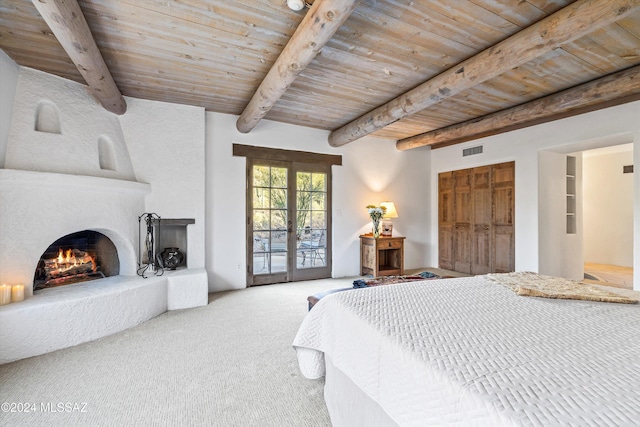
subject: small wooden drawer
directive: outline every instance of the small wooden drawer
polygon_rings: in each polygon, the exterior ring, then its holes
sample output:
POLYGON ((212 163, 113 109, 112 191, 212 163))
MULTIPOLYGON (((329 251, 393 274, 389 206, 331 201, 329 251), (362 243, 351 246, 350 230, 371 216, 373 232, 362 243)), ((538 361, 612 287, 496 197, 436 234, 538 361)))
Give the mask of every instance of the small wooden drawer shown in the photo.
POLYGON ((403 246, 403 242, 400 240, 396 240, 392 241, 384 241, 380 242, 378 246, 380 250, 389 249, 399 249, 403 246))

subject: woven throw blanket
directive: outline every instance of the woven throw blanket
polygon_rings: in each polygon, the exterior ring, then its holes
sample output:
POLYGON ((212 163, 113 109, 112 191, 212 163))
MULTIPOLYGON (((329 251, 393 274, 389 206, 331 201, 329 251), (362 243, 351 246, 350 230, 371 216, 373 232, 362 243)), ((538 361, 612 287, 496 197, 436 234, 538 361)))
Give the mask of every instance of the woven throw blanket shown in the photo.
POLYGON ((638 302, 638 300, 624 296, 593 286, 576 281, 550 276, 546 276, 531 272, 513 272, 515 273, 487 274, 485 277, 489 280, 507 287, 513 290, 517 295, 551 298, 584 300, 606 302, 633 304, 638 302))
POLYGON ((353 282, 353 288, 363 288, 367 287, 394 284, 406 282, 440 279, 441 276, 426 271, 416 274, 418 275, 392 276, 382 276, 370 279, 358 279, 353 282))

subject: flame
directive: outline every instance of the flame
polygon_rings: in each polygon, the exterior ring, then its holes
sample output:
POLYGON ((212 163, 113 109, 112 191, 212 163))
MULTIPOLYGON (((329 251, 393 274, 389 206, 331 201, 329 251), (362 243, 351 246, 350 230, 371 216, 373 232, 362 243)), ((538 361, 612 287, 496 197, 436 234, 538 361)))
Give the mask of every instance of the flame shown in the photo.
POLYGON ((59 267, 63 265, 67 268, 79 265, 78 264, 78 261, 75 256, 72 249, 68 249, 64 252, 63 249, 59 249, 59 252, 57 258, 57 263, 59 267))

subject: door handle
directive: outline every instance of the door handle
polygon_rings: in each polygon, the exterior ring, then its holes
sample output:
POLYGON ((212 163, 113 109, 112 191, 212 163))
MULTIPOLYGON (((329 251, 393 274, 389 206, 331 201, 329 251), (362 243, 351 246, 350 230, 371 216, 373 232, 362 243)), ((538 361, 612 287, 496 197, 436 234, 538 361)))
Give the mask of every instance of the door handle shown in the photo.
POLYGON ((292 222, 290 219, 287 224, 287 232, 291 233, 292 231, 292 222))

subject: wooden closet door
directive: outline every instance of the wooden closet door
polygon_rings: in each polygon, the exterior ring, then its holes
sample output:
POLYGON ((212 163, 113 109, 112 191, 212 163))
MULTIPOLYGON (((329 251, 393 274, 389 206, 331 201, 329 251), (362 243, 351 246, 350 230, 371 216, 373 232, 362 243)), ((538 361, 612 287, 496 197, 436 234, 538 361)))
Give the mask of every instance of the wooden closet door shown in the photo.
POLYGON ((452 172, 439 173, 438 180, 438 225, 439 233, 438 237, 439 257, 439 267, 445 269, 454 270, 454 181, 452 172))
POLYGON ((499 273, 511 272, 515 270, 515 235, 514 231, 515 207, 515 162, 509 162, 492 166, 492 221, 493 225, 492 240, 492 272, 499 273))
POLYGON ((454 171, 454 263, 455 271, 471 274, 471 244, 472 222, 472 200, 471 195, 472 187, 471 183, 472 177, 471 169, 454 171))
POLYGON ((482 274, 498 272, 510 272, 515 270, 515 249, 514 226, 515 204, 514 195, 515 183, 514 178, 515 162, 508 162, 500 164, 442 173, 438 175, 439 255, 439 267, 468 274, 482 274))
POLYGON ((486 274, 491 272, 492 265, 491 261, 492 223, 492 215, 491 166, 473 168, 472 173, 473 216, 472 219, 473 227, 473 231, 471 235, 471 274, 486 274))

